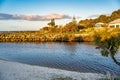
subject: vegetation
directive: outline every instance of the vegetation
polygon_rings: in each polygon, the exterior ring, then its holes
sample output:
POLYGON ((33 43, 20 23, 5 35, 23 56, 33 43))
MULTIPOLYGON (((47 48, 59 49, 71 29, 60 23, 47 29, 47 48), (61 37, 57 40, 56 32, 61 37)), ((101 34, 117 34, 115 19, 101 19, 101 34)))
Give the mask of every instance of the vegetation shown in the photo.
POLYGON ((116 53, 117 54, 120 44, 120 29, 103 29, 103 30, 95 32, 94 41, 97 46, 98 44, 98 47, 96 48, 101 49, 101 53, 103 56, 107 56, 110 55, 110 56, 116 64, 120 66, 120 61, 119 63, 115 57, 116 53))
POLYGON ((6 32, 0 33, 0 42, 46 42, 50 41, 59 42, 83 42, 81 41, 87 42, 93 41, 99 46, 97 47, 101 49, 101 53, 103 56, 107 56, 110 55, 114 62, 120 66, 120 61, 119 63, 115 57, 115 53, 116 55, 119 48, 120 42, 120 29, 118 28, 106 28, 108 27, 100 28, 93 28, 94 24, 97 22, 102 22, 107 23, 115 19, 120 18, 120 10, 116 10, 118 11, 114 11, 110 16, 102 15, 96 19, 89 19, 83 20, 78 23, 77 22, 75 17, 68 23, 64 26, 59 26, 55 24, 55 19, 51 19, 47 27, 44 27, 38 31, 34 31, 12 32, 6 32))
POLYGON ((50 20, 52 21, 47 24, 51 27, 55 27, 55 20, 53 19, 50 20))
POLYGON ((44 27, 38 31, 32 31, 30 32, 31 31, 16 32, 12 32, 0 33, 0 42, 41 42, 52 41, 67 42, 76 41, 74 42, 79 42, 86 41, 84 42, 93 41, 94 30, 95 31, 100 30, 98 29, 94 29, 93 27, 95 23, 100 21, 103 22, 107 23, 115 19, 120 18, 120 10, 117 11, 115 11, 110 15, 112 16, 108 16, 102 15, 98 18, 96 19, 89 19, 83 20, 78 23, 77 22, 75 17, 73 17, 71 21, 65 25, 64 26, 60 26, 55 24, 55 19, 51 19, 49 23, 48 22, 48 26, 44 27))
MULTIPOLYGON (((99 22, 102 22, 107 24, 108 23, 116 19, 119 19, 120 17, 120 8, 119 10, 115 11, 109 16, 104 15, 100 15, 99 17, 95 19, 91 19, 81 20, 79 23, 79 25, 89 28, 87 27, 94 27, 95 24, 99 22)), ((106 24, 106 26, 107 26, 107 25, 106 24)))
MULTIPOLYGON (((107 23, 115 19, 120 18, 120 10, 116 10, 118 11, 114 11, 111 15, 112 16, 108 16, 102 15, 98 18, 96 19, 89 19, 83 20, 78 23, 77 22, 75 17, 72 18, 71 22, 70 22, 63 26, 56 25, 55 23, 55 19, 51 19, 49 23, 48 22, 48 26, 44 27, 38 31, 30 32, 26 31, 28 32, 12 32, 4 33, 0 33, 0 42, 35 42, 56 41, 62 42, 63 41, 67 42, 70 41, 75 41, 79 42, 84 41, 93 41, 93 37, 94 31, 95 29, 93 27, 96 22, 101 22, 99 21, 107 23)), ((97 28, 96 30, 98 30, 97 28)))
POLYGON ((71 34, 67 33, 62 34, 58 34, 50 33, 52 34, 45 33, 47 34, 42 34, 38 31, 37 31, 33 33, 31 32, 24 32, 20 33, 22 32, 18 33, 20 32, 8 33, 1 33, 0 36, 0 42, 47 42, 45 41, 49 42, 47 41, 51 42, 49 41, 62 42, 71 42, 72 41, 81 42, 87 40, 85 41, 90 41, 89 38, 86 38, 90 36, 85 35, 83 38, 83 35, 72 34, 71 32, 71 34))
POLYGON ((49 20, 51 21, 49 22, 47 27, 43 27, 43 28, 39 30, 41 31, 35 31, 31 32, 33 31, 29 32, 31 31, 26 32, 28 31, 24 32, 25 31, 21 32, 12 32, 0 33, 0 42, 41 42, 52 41, 65 42, 69 42, 76 41, 74 42, 88 41, 92 41, 89 39, 91 39, 89 35, 90 34, 84 34, 83 36, 82 32, 79 31, 82 30, 83 27, 82 27, 78 25, 75 17, 73 17, 72 21, 68 23, 64 26, 59 26, 55 24, 55 20, 53 19, 49 20))

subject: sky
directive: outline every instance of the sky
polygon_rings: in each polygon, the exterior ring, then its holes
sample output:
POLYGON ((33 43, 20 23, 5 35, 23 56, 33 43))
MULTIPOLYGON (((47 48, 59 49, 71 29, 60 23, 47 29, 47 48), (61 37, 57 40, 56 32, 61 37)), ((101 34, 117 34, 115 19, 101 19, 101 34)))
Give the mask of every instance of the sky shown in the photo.
POLYGON ((63 25, 71 21, 72 17, 75 16, 79 22, 82 19, 90 18, 94 18, 97 17, 102 14, 109 14, 114 11, 120 9, 120 0, 0 0, 0 31, 13 31, 30 30, 38 30, 42 27, 47 26, 47 23, 51 20, 49 19, 55 18, 56 24, 61 25, 63 25))

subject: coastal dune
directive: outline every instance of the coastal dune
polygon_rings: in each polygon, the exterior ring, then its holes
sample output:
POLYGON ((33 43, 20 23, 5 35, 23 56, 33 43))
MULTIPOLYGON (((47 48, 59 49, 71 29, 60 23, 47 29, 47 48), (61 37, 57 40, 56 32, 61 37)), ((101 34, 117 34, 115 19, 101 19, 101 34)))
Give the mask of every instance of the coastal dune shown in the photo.
POLYGON ((70 71, 63 70, 50 68, 37 66, 30 65, 18 63, 16 62, 12 62, 1 60, 0 61, 0 80, 61 80, 60 78, 67 80, 98 80, 102 78, 105 78, 105 76, 101 74, 93 73, 82 73, 70 71))

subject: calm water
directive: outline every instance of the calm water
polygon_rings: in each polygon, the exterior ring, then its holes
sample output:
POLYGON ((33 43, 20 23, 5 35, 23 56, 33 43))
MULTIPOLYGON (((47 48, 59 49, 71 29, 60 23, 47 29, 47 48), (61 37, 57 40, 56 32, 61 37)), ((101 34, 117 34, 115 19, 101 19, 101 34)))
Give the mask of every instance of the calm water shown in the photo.
MULTIPOLYGON (((19 62, 32 65, 36 65, 48 67, 63 69, 67 70, 83 72, 89 72, 104 73, 104 74, 109 71, 110 72, 113 74, 119 75, 120 77, 120 67, 115 64, 110 57, 105 57, 101 56, 100 51, 96 49, 95 50, 95 46, 89 43, 41 43, 37 44, 33 43, 19 43, 21 44, 13 43, 0 43, 0 59, 4 59, 6 60, 19 62)), ((120 54, 119 54, 116 56, 119 61, 120 61, 120 54)))

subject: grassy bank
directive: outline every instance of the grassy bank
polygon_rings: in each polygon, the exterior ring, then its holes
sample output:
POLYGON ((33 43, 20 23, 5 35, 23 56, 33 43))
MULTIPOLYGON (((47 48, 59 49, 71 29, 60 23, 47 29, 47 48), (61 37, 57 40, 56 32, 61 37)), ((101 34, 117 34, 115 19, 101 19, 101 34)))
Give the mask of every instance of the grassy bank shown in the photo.
POLYGON ((108 31, 114 34, 116 34, 120 32, 120 29, 110 28, 96 28, 98 29, 93 28, 89 28, 87 29, 83 29, 78 32, 65 32, 67 33, 53 32, 54 33, 50 32, 33 31, 29 32, 31 31, 14 32, 4 32, 0 33, 0 42, 92 42, 94 40, 94 36, 96 33, 96 32, 101 34, 102 35, 109 37, 108 33, 106 36, 105 31, 108 31))
POLYGON ((92 36, 91 34, 86 34, 76 33, 78 34, 73 33, 69 34, 71 33, 61 33, 63 34, 55 33, 51 33, 43 34, 38 31, 34 32, 19 32, 5 33, 1 33, 0 36, 0 42, 81 42, 85 41, 86 42, 93 41, 92 36))

